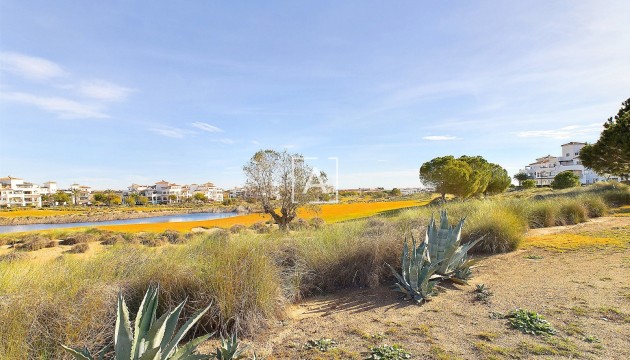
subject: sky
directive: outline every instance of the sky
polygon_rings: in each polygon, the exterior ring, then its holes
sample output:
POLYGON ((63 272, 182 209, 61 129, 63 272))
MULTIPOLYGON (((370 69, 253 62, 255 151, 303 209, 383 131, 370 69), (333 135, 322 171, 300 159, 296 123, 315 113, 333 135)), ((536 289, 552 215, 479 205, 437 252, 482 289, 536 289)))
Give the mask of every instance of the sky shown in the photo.
POLYGON ((243 167, 258 149, 285 150, 311 158, 312 166, 323 169, 340 188, 371 187, 419 187, 418 170, 422 163, 441 155, 479 155, 506 168, 511 175, 544 154, 560 155, 560 145, 571 141, 596 142, 605 120, 615 114, 630 94, 630 3, 626 1, 364 1, 27 1, 0 0, 0 177, 9 175, 37 183, 52 180, 64 188, 75 182, 99 189, 124 189, 132 183, 151 184, 163 179, 181 184, 212 182, 225 189, 244 184, 243 167))

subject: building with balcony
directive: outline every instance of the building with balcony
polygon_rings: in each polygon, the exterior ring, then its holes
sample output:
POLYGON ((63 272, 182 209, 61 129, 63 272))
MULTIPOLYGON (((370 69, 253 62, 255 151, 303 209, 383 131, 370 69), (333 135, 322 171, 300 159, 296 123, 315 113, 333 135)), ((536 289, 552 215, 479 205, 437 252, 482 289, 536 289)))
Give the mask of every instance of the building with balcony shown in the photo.
POLYGON ((566 171, 571 171, 577 175, 581 180, 581 184, 590 184, 607 179, 590 169, 584 167, 581 162, 579 156, 580 150, 587 144, 580 142, 569 142, 561 146, 562 153, 560 157, 556 157, 549 155, 536 159, 536 162, 529 164, 520 172, 525 173, 532 179, 536 181, 536 186, 550 186, 555 176, 560 173, 566 171))
POLYGON ((24 181, 23 179, 9 176, 4 178, 0 178, 0 207, 24 207, 28 206, 37 207, 42 207, 41 190, 39 185, 24 181))
POLYGON ((188 185, 180 185, 163 180, 151 185, 143 185, 133 184, 122 194, 125 196, 134 193, 147 197, 150 204, 164 204, 180 202, 193 197, 195 193, 202 193, 211 201, 215 201, 219 202, 223 201, 223 190, 217 187, 213 184, 209 182, 201 185, 194 184, 188 185))

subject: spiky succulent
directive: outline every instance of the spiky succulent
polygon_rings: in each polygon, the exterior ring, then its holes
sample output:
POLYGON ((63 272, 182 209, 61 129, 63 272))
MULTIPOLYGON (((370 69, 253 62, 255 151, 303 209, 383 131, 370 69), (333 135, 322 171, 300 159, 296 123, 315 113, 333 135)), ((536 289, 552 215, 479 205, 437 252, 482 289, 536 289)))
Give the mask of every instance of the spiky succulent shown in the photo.
POLYGON ((463 217, 455 227, 449 225, 448 217, 446 209, 440 212, 440 224, 439 229, 436 223, 435 218, 432 216, 426 232, 425 241, 428 245, 430 262, 431 261, 441 264, 435 272, 444 278, 448 278, 457 282, 465 282, 471 275, 470 267, 478 260, 469 259, 467 252, 483 238, 480 238, 462 245, 461 238, 462 228, 466 219, 463 217))
POLYGON ((432 278, 440 263, 431 263, 428 253, 429 252, 427 239, 418 246, 416 246, 416 241, 412 234, 412 245, 410 249, 407 240, 405 240, 402 257, 402 273, 399 275, 391 265, 387 264, 398 281, 395 286, 397 291, 402 292, 407 300, 413 300, 419 303, 426 302, 433 293, 433 289, 439 278, 432 278))
MULTIPOLYGON (((132 331, 127 307, 123 297, 119 294, 117 309, 117 317, 114 340, 115 360, 198 360, 211 359, 211 355, 194 354, 197 347, 209 338, 212 334, 201 336, 194 339, 178 348, 179 343, 193 326, 208 310, 210 306, 195 313, 176 333, 177 321, 186 301, 180 303, 173 311, 165 313, 156 321, 156 315, 158 304, 158 287, 150 287, 145 294, 134 322, 134 330, 132 331)), ((62 345, 64 349, 70 353, 78 360, 96 360, 87 349, 75 349, 62 345)), ((102 360, 107 349, 103 349, 96 354, 98 360, 102 360)))
POLYGON ((243 353, 245 349, 240 347, 237 337, 236 333, 231 337, 226 338, 228 339, 221 339, 221 347, 216 349, 216 354, 213 354, 213 358, 220 360, 234 360, 243 359, 246 357, 243 353))

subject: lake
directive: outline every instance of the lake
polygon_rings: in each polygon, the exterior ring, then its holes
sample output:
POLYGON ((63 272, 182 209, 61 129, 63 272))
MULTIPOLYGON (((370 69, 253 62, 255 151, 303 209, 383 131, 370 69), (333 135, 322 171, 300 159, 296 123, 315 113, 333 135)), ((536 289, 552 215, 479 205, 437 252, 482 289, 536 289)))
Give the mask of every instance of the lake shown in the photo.
POLYGON ((86 222, 55 224, 38 224, 16 225, 10 225, 0 226, 0 234, 7 233, 31 231, 57 229, 81 227, 89 227, 109 225, 138 224, 164 223, 173 222, 184 222, 209 220, 237 216, 237 212, 230 212, 226 213, 196 213, 172 215, 152 217, 136 219, 128 219, 107 221, 95 222, 86 222))

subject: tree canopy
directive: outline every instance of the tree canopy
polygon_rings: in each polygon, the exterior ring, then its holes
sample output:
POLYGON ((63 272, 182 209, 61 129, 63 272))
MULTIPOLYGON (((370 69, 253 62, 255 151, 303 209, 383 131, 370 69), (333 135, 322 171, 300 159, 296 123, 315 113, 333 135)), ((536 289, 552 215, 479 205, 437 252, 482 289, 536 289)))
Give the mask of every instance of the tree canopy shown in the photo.
POLYGON ((519 186, 521 186, 523 181, 530 179, 530 176, 527 174, 523 172, 520 172, 514 175, 514 179, 518 181, 519 182, 519 186))
POLYGON ((610 118, 603 124, 604 128, 597 142, 593 144, 589 144, 583 147, 580 152, 580 158, 583 165, 594 170, 600 174, 608 174, 622 177, 628 179, 630 172, 630 98, 622 103, 622 107, 614 118, 610 118))
POLYGON ((325 174, 313 174, 313 169, 305 163, 303 157, 297 154, 290 154, 286 151, 280 152, 272 150, 261 150, 254 154, 248 163, 243 167, 246 177, 246 190, 251 194, 261 203, 264 212, 270 214, 281 230, 288 230, 288 225, 297 215, 297 209, 311 200, 315 200, 322 194, 310 190, 319 186, 312 180, 325 181, 325 174))
POLYGON ((436 192, 440 193, 444 200, 447 193, 463 198, 483 194, 487 195, 500 193, 504 191, 509 187, 511 180, 506 170, 499 165, 487 162, 482 156, 463 156, 457 159, 452 156, 444 156, 435 158, 422 164, 420 168, 419 175, 421 182, 427 186, 433 187, 436 192))
POLYGON ((580 186, 581 182, 580 181, 580 177, 571 171, 563 171, 555 176, 553 181, 551 183, 551 187, 554 189, 563 189, 567 188, 580 186))

